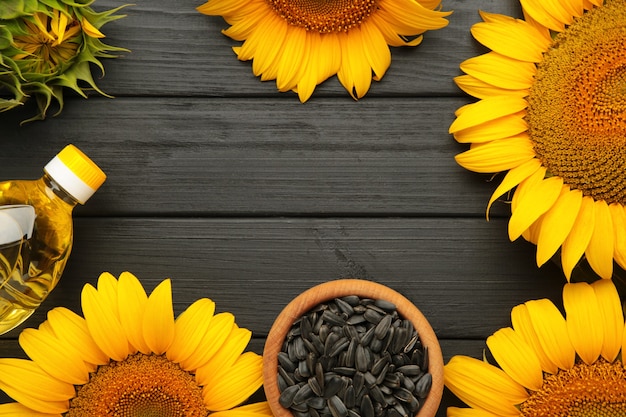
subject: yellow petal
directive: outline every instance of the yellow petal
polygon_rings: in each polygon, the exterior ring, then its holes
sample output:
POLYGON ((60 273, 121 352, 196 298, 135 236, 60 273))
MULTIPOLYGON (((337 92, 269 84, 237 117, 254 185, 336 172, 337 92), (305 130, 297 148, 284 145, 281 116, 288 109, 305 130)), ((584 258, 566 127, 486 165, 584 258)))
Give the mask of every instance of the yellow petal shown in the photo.
POLYGON ((555 305, 550 301, 546 299, 532 300, 525 303, 534 329, 543 350, 553 363, 554 362, 560 369, 567 370, 573 367, 575 359, 575 351, 570 341, 565 320, 555 305))
POLYGON ((150 350, 158 355, 165 353, 173 341, 175 331, 175 327, 170 279, 166 279, 159 284, 153 291, 148 299, 143 320, 143 333, 145 341, 150 350))
MULTIPOLYGON (((520 198, 519 205, 512 209, 512 214, 509 223, 509 237, 512 242, 516 239, 534 222, 545 212, 550 209, 559 196, 563 185, 563 179, 560 177, 552 177, 533 183, 526 181, 522 182, 515 193, 524 196, 520 198)), ((540 170, 535 174, 543 175, 540 170)))
POLYGON ((304 54, 307 34, 307 31, 302 28, 293 26, 289 28, 280 56, 279 54, 278 71, 276 79, 276 84, 279 91, 289 91, 295 88, 308 61, 308 57, 304 54))
POLYGON ((485 54, 468 59, 460 64, 460 69, 467 74, 472 76, 488 84, 504 89, 520 90, 529 89, 533 84, 536 71, 536 67, 533 63, 516 60, 505 56, 495 52, 490 52, 485 54))
POLYGON ((472 407, 479 408, 501 416, 519 417, 519 412, 515 406, 526 400, 528 396, 524 388, 513 380, 502 370, 485 362, 473 358, 462 356, 455 356, 444 366, 444 381, 447 388, 465 403, 472 407))
POLYGON ((196 379, 200 385, 204 386, 222 377, 222 374, 229 369, 243 352, 250 341, 252 333, 247 329, 238 327, 234 325, 232 330, 228 337, 219 349, 211 358, 211 359, 196 371, 196 379))
POLYGON ((437 10, 429 10, 417 1, 403 0, 381 0, 379 4, 379 8, 389 13, 388 21, 396 28, 397 33, 402 33, 406 35, 416 35, 421 33, 425 30, 433 30, 445 27, 449 22, 444 18, 451 14, 451 12, 444 12, 437 10))
POLYGON ((494 140, 518 136, 523 136, 527 138, 529 134, 525 133, 528 129, 528 125, 525 119, 526 111, 519 112, 494 119, 473 127, 467 128, 454 133, 454 137, 458 143, 484 143, 494 140))
POLYGON ((613 259, 614 247, 613 243, 614 239, 613 224, 611 213, 607 204, 604 200, 595 201, 595 220, 592 234, 587 248, 585 254, 591 268, 601 277, 605 279, 610 279, 613 274, 613 259))
POLYGON ((493 193, 488 204, 486 212, 488 217, 488 215, 490 208, 494 201, 505 193, 509 191, 523 181, 537 172, 541 167, 541 162, 537 159, 533 159, 517 167, 510 170, 505 176, 503 180, 493 193))
POLYGON ((217 411, 222 410, 227 410, 240 404, 250 397, 255 392, 259 389, 263 382, 262 369, 262 357, 252 352, 246 352, 240 356, 232 366, 219 378, 211 378, 203 388, 204 402, 208 409, 217 411))
POLYGON ((462 75, 454 78, 454 81, 461 90, 470 95, 477 98, 482 99, 495 96, 509 95, 513 95, 521 97, 525 97, 529 94, 528 90, 510 90, 499 88, 468 75, 462 75))
POLYGON ((108 363, 110 358, 100 349, 91 336, 88 329, 86 322, 83 318, 66 308, 62 307, 57 307, 48 312, 47 321, 58 338, 62 340, 66 345, 70 345, 79 351, 84 361, 92 365, 92 368, 98 365, 102 365, 108 363))
POLYGON ((387 44, 382 34, 374 24, 366 20, 360 27, 362 35, 362 40, 366 57, 370 66, 374 72, 375 76, 374 79, 378 81, 382 78, 389 67, 391 63, 391 53, 387 44))
POLYGON ((589 284, 581 282, 582 283, 569 283, 564 286, 563 293, 563 301, 566 314, 566 322, 570 340, 577 353, 586 364, 590 365, 596 361, 600 355, 602 349, 604 334, 602 326, 602 316, 594 290, 589 284))
POLYGON ((30 409, 44 413, 62 413, 68 410, 69 404, 68 400, 74 397, 75 393, 74 386, 54 378, 48 374, 32 361, 12 358, 1 358, 0 363, 0 388, 12 398, 30 409))
POLYGON ((511 319, 514 330, 521 336, 532 349, 541 364, 541 368, 546 372, 553 374, 556 374, 558 370, 558 366, 547 355, 542 346, 536 331, 533 325, 531 317, 527 307, 524 303, 513 308, 511 314, 511 319))
POLYGON ((362 36, 360 28, 355 28, 346 33, 337 34, 340 42, 342 56, 340 68, 337 74, 339 80, 344 87, 351 95, 354 99, 358 99, 364 96, 370 88, 371 83, 372 71, 365 54, 362 36))
POLYGON ((248 404, 238 407, 233 408, 228 410, 212 412, 211 415, 213 417, 272 417, 273 414, 269 405, 267 401, 261 402, 248 404))
POLYGON ((555 254, 558 249, 563 243, 573 226, 576 219, 582 203, 582 192, 578 190, 569 191, 567 188, 559 197, 552 207, 546 212, 543 218, 537 241, 537 265, 541 266, 555 254))
POLYGON ((486 411, 481 409, 467 408, 451 407, 447 407, 447 417, 498 417, 497 415, 486 411))
POLYGON ((478 146, 474 146, 469 150, 454 157, 457 163, 467 169, 476 172, 489 173, 505 171, 521 165, 535 157, 535 153, 532 142, 528 138, 526 134, 515 137, 496 140, 478 146))
MULTIPOLYGON (((482 44, 492 50, 506 56, 517 60, 537 63, 542 61, 543 57, 543 52, 547 51, 551 43, 544 38, 533 26, 522 20, 510 18, 504 16, 492 21, 477 23, 471 29, 472 35, 482 44)), ((481 15, 488 15, 483 12, 481 15)))
POLYGON ((19 336, 19 342, 25 353, 45 371, 52 376, 62 381, 75 385, 82 385, 89 381, 89 370, 80 356, 76 356, 74 348, 65 345, 50 332, 43 330, 37 330, 30 328, 22 331, 19 336))
POLYGON ((97 345, 105 354, 116 361, 120 361, 126 358, 130 352, 130 346, 124 330, 119 320, 117 312, 117 300, 113 300, 116 304, 110 304, 112 300, 107 300, 92 286, 88 284, 83 287, 81 295, 81 304, 89 332, 97 345))
POLYGON ((235 319, 231 313, 219 313, 212 318, 208 331, 203 336, 197 348, 188 359, 183 360, 180 364, 183 369, 192 372, 210 360, 223 345, 226 340, 230 335, 235 325, 234 323, 235 319))
POLYGON ((626 269, 626 212, 623 205, 618 203, 612 203, 609 207, 613 221, 614 239, 614 259, 622 269, 626 269))
POLYGON ((203 298, 198 300, 191 305, 176 319, 175 326, 175 335, 172 344, 166 353, 169 360, 173 362, 178 363, 188 359, 198 347, 202 339, 207 332, 211 323, 215 310, 215 304, 211 299, 203 298))
POLYGON ((151 352, 143 336, 143 321, 147 300, 148 298, 144 289, 140 282, 135 276, 128 272, 124 272, 120 275, 118 283, 119 287, 118 308, 120 312, 120 321, 125 331, 126 336, 133 347, 137 350, 145 354, 149 354, 151 352))
POLYGON ((502 369, 519 384, 531 390, 537 391, 540 390, 543 383, 543 374, 541 365, 537 356, 521 335, 515 332, 511 327, 500 329, 486 339, 487 345, 494 358, 502 369))
POLYGON ((45 413, 41 413, 30 409, 19 403, 6 403, 0 405, 0 417, 62 417, 62 415, 57 413, 55 414, 45 413))
POLYGON ((556 1, 549 1, 549 2, 538 0, 519 0, 525 12, 543 26, 557 32, 562 32, 565 27, 565 22, 561 21, 558 17, 551 14, 546 10, 548 8, 557 9, 556 7, 552 7, 546 3, 556 3, 556 1))
POLYGON ((624 318, 620 298, 615 286, 611 280, 598 280, 591 284, 597 298, 602 317, 599 323, 603 330, 604 337, 601 355, 609 362, 613 362, 619 353, 621 348, 621 344, 624 327, 624 318))
POLYGON ((94 38, 103 38, 106 36, 101 32, 87 20, 87 19, 83 17, 81 21, 81 25, 84 33, 94 38))
POLYGON ((495 96, 483 99, 475 103, 465 106, 463 111, 457 117, 451 125, 449 129, 449 133, 453 134, 462 130, 479 126, 484 123, 490 122, 499 118, 517 113, 523 110, 527 107, 527 103, 525 99, 521 97, 511 96, 495 96))
POLYGON ((591 238, 594 228, 594 224, 596 216, 594 212, 595 206, 592 197, 584 196, 582 202, 578 215, 570 233, 562 245, 561 258, 563 271, 569 282, 573 268, 579 261, 586 249, 591 238))

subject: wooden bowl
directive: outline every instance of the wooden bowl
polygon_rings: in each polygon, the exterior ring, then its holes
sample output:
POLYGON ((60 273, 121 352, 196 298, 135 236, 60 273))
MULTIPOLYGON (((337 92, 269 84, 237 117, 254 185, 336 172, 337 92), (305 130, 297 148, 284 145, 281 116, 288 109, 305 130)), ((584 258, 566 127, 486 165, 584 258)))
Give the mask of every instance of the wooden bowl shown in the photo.
POLYGON ((357 279, 341 279, 324 283, 311 288, 294 298, 283 310, 276 319, 271 328, 266 341, 263 354, 263 367, 264 389, 267 400, 275 417, 293 417, 292 411, 283 407, 279 402, 280 392, 278 385, 278 354, 281 350, 286 336, 294 321, 301 317, 319 304, 341 297, 349 295, 356 295, 362 298, 367 298, 385 300, 395 304, 396 310, 401 317, 410 321, 417 331, 422 345, 428 347, 429 366, 428 371, 432 376, 432 385, 428 395, 417 412, 416 417, 431 417, 435 415, 440 405, 444 386, 443 377, 443 359, 441 349, 437 338, 432 328, 425 317, 410 300, 388 287, 374 282, 357 279))

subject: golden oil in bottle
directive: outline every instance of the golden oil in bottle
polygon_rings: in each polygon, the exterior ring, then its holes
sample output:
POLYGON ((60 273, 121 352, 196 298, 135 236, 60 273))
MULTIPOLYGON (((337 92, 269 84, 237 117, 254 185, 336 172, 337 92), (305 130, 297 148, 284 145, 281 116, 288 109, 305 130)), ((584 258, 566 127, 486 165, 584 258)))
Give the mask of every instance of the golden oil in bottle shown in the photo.
POLYGON ((73 242, 73 226, 72 211, 77 204, 84 204, 106 179, 105 175, 96 164, 75 146, 69 144, 44 167, 44 175, 37 180, 13 180, 0 183, 0 205, 27 204, 35 209, 35 218, 32 236, 23 242, 17 262, 8 279, 0 289, 0 334, 6 333, 20 324, 29 317, 55 287, 61 277, 71 251, 73 242))

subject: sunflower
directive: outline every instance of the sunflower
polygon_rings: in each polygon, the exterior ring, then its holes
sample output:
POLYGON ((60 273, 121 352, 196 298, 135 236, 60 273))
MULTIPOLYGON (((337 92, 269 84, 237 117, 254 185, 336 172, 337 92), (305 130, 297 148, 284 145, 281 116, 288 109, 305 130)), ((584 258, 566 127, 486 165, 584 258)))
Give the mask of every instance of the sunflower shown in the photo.
POLYGON ((59 107, 57 114, 63 109, 63 88, 67 87, 84 97, 88 97, 79 83, 84 83, 102 95, 107 95, 96 86, 90 71, 90 64, 94 64, 104 73, 103 65, 98 59, 115 57, 111 52, 127 51, 126 49, 107 45, 100 40, 106 36, 99 30, 107 23, 124 16, 114 14, 124 6, 101 12, 96 12, 88 6, 93 1, 57 0, 3 0, 0 8, 0 90, 11 95, 7 98, 0 98, 0 111, 6 111, 22 105, 31 97, 36 97, 39 110, 38 115, 28 120, 44 119, 54 98, 59 107))
POLYGON ((592 283, 567 283, 563 290, 564 317, 555 305, 547 299, 529 301, 514 308, 511 314, 512 326, 498 330, 487 339, 487 347, 498 366, 466 356, 454 356, 444 368, 445 385, 471 408, 449 407, 447 417, 491 417, 508 416, 531 417, 616 417, 626 415, 626 371, 623 364, 624 322, 623 313, 618 293, 611 280, 598 280, 592 283))
POLYGON ((0 359, 0 388, 18 402, 0 405, 0 416, 53 416, 80 417, 117 416, 122 417, 156 415, 164 417, 184 416, 241 417, 272 417, 266 401, 239 406, 262 385, 262 358, 253 352, 244 352, 252 333, 236 325, 232 313, 215 313, 215 303, 207 298, 198 299, 174 320, 170 279, 162 281, 148 297, 138 279, 130 273, 122 273, 118 280, 106 272, 98 278, 97 289, 88 284, 82 289, 81 300, 84 318, 62 307, 53 308, 38 329, 26 329, 19 335, 19 343, 31 360, 11 358, 0 359))
POLYGON ((483 21, 474 25, 471 30, 474 37, 491 51, 463 62, 460 67, 465 74, 454 79, 461 89, 480 100, 459 108, 449 130, 458 142, 471 144, 470 149, 456 156, 457 163, 470 170, 483 173, 508 171, 488 202, 487 213, 495 200, 514 189, 508 231, 511 240, 522 237, 537 245, 536 263, 540 266, 560 251, 563 270, 569 281, 573 269, 583 257, 599 277, 611 278, 615 262, 622 268, 626 268, 626 28, 626 0, 557 0, 553 1, 521 0, 525 21, 498 14, 481 13, 483 21))
POLYGON ((301 102, 307 101, 317 85, 336 74, 341 83, 354 99, 362 98, 370 88, 372 78, 378 81, 383 77, 391 62, 390 46, 415 46, 421 43, 424 32, 445 27, 448 21, 444 18, 452 13, 439 10, 440 0, 297 0, 293 1, 273 0, 210 0, 197 8, 199 12, 209 15, 221 15, 231 26, 222 33, 244 44, 233 49, 241 61, 253 60, 252 72, 263 81, 275 79, 278 91, 296 91, 301 102))

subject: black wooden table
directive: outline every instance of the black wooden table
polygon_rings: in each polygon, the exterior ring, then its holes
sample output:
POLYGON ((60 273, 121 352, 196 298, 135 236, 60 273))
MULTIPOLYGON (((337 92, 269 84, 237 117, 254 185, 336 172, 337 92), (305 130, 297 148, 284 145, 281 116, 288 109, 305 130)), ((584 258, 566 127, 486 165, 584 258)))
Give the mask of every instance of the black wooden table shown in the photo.
MULTIPOLYGON (((467 171, 455 164, 454 155, 466 150, 447 133, 457 107, 472 101, 453 84, 460 61, 487 51, 471 38, 469 27, 479 21, 478 9, 522 17, 517 0, 443 0, 443 10, 453 10, 448 28, 427 32, 423 43, 415 48, 393 48, 391 68, 360 102, 353 101, 334 77, 320 86, 306 104, 301 104, 294 93, 277 93, 274 82, 261 82, 253 76, 250 62, 238 62, 230 47, 237 44, 219 32, 227 26, 221 18, 204 16, 194 10, 203 0, 149 0, 125 9, 127 17, 105 26, 108 43, 133 50, 122 58, 103 61, 107 72, 97 85, 117 98, 67 96, 63 114, 20 127, 19 121, 31 115, 32 108, 0 114, 0 179, 38 178, 45 163, 67 143, 74 143, 94 159, 108 175, 107 181, 85 206, 75 209, 75 247, 61 282, 37 312, 21 328, 39 326, 50 308, 63 305, 80 313, 80 291, 85 282, 95 283, 101 272, 133 271, 149 291, 164 278, 172 277, 176 314, 200 297, 212 297, 220 311, 233 311, 239 325, 254 331, 250 349, 260 353, 273 319, 290 300, 312 285, 343 277, 363 278, 386 284, 412 300, 429 320, 439 338, 446 363, 455 353, 481 357, 485 338, 500 327, 510 325, 510 308, 529 299, 547 297, 558 303, 564 279, 554 265, 535 267, 535 247, 523 241, 508 242, 506 226, 509 206, 496 202, 489 223, 485 218, 485 206, 498 181, 467 171)), ((0 337, 1 356, 24 357, 17 341, 19 329, 0 337)), ((446 407, 459 402, 446 390, 438 415, 444 417, 446 407)), ((96 0, 95 10, 121 6, 120 0, 96 0)))

